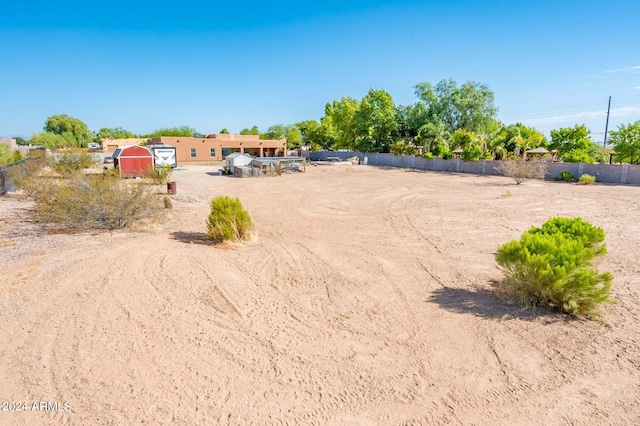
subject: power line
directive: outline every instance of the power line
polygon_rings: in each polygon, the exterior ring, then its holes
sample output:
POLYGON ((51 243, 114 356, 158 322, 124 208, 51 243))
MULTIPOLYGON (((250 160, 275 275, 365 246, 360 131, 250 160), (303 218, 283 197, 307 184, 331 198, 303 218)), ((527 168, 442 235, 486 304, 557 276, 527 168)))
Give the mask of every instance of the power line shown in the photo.
MULTIPOLYGON (((584 101, 586 102, 563 104, 551 104, 543 106, 508 109, 505 113, 498 114, 502 117, 509 118, 540 118, 544 116, 579 114, 585 112, 600 112, 592 110, 602 106, 602 101, 584 101)), ((617 108, 635 106, 640 106, 640 95, 636 96, 630 96, 618 97, 612 100, 612 107, 617 108)), ((603 115, 606 111, 602 109, 603 115)))
MULTIPOLYGON (((590 107, 585 107, 577 109, 554 109, 550 108, 543 110, 531 110, 509 111, 506 114, 502 113, 497 114, 503 119, 517 119, 524 120, 529 119, 552 118, 555 116, 568 116, 567 118, 574 116, 579 116, 582 114, 590 114, 603 115, 607 114, 607 110, 598 108, 601 104, 590 107)), ((640 109, 640 102, 630 103, 614 103, 613 100, 609 109, 610 113, 626 108, 635 108, 640 109)))

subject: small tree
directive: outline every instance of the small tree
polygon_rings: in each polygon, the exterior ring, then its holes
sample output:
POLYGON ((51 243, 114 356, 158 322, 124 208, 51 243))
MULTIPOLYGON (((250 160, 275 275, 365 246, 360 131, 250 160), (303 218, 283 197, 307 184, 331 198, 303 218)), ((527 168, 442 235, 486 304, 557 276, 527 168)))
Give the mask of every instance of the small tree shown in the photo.
POLYGON ((215 197, 211 202, 211 211, 207 219, 207 232, 210 238, 216 243, 220 243, 226 241, 240 241, 248 239, 253 228, 253 224, 250 215, 244 208, 241 202, 238 198, 231 198, 227 196, 215 197))
POLYGON ((501 172, 505 176, 511 178, 518 184, 530 179, 543 179, 547 172, 547 164, 541 161, 537 160, 526 161, 522 159, 517 160, 501 161, 495 169, 501 172))
POLYGON ((552 218, 540 228, 533 227, 521 235, 521 240, 513 240, 499 247, 497 257, 497 262, 506 275, 498 290, 505 297, 518 302, 527 307, 549 307, 572 315, 597 316, 599 305, 603 303, 612 303, 609 297, 609 293, 612 277, 608 272, 601 273, 591 267, 591 261, 594 257, 606 254, 604 242, 604 231, 579 218, 552 218))
POLYGON ((640 119, 634 123, 619 126, 618 130, 612 131, 610 141, 615 146, 616 160, 623 162, 628 162, 631 164, 640 164, 640 119))
POLYGON ((158 167, 154 167, 150 166, 147 171, 147 177, 150 178, 155 185, 159 185, 163 184, 167 182, 171 176, 173 170, 170 165, 163 165, 158 167))

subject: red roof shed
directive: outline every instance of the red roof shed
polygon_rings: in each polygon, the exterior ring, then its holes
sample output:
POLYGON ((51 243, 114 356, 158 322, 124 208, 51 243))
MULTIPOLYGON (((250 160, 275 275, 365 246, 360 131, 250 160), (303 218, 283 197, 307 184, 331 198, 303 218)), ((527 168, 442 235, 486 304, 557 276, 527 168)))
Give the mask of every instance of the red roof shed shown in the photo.
POLYGON ((117 148, 112 155, 114 163, 114 167, 119 167, 121 173, 123 177, 129 177, 146 176, 153 167, 153 156, 149 149, 145 147, 137 145, 128 145, 117 148))

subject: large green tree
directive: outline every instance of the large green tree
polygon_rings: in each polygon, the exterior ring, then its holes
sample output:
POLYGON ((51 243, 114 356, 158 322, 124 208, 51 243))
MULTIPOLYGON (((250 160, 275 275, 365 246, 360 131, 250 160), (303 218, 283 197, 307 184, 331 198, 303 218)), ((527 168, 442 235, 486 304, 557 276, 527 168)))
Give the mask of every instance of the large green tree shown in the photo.
POLYGON ((434 146, 439 141, 445 142, 450 136, 450 134, 445 125, 444 122, 428 122, 419 128, 418 133, 414 140, 424 147, 426 151, 432 151, 434 146))
POLYGON ((458 129, 452 134, 449 140, 449 146, 452 150, 459 149, 464 149, 471 144, 475 144, 479 141, 477 135, 473 132, 463 129, 458 129))
POLYGON ((561 155, 567 152, 577 149, 588 150, 590 145, 590 132, 585 125, 575 125, 574 127, 560 128, 551 131, 551 141, 549 145, 550 149, 558 150, 559 154, 561 155))
POLYGON ((618 130, 611 132, 611 136, 609 140, 615 147, 616 161, 623 162, 627 162, 631 164, 640 164, 640 119, 634 123, 619 126, 618 130))
POLYGON ((240 131, 240 135, 259 135, 260 133, 258 129, 258 126, 253 126, 251 129, 247 128, 245 128, 240 131))
POLYGON ((425 126, 425 123, 430 124, 434 124, 425 119, 426 116, 424 103, 420 102, 414 105, 400 106, 396 108, 397 133, 399 138, 408 143, 415 142, 420 143, 422 142, 420 134, 421 128, 425 126))
POLYGON ((557 149, 563 161, 568 162, 577 162, 592 163, 597 161, 601 162, 606 161, 606 156, 603 149, 599 144, 595 144, 590 138, 590 132, 585 125, 575 125, 574 127, 562 128, 551 131, 551 138, 550 149, 557 149))
POLYGON ((394 101, 390 94, 383 90, 378 90, 370 89, 366 96, 362 100, 355 118, 355 130, 357 145, 360 151, 379 152, 388 152, 390 145, 394 142, 394 138, 397 133, 396 110, 394 101))
POLYGON ((69 133, 73 135, 73 139, 66 137, 65 140, 70 143, 73 142, 73 145, 65 145, 67 146, 86 147, 88 143, 92 141, 93 137, 86 124, 77 118, 71 117, 63 114, 48 117, 45 123, 44 131, 58 135, 62 135, 65 133, 69 133))
POLYGON ((49 149, 55 149, 67 147, 75 147, 79 146, 77 141, 74 135, 70 132, 63 132, 62 134, 58 134, 51 132, 43 132, 38 134, 35 134, 31 137, 30 142, 31 144, 39 146, 43 146, 49 149))
POLYGON ((496 156, 502 158, 507 151, 513 153, 518 152, 522 155, 524 150, 548 146, 547 138, 533 127, 527 127, 521 123, 517 123, 508 125, 501 125, 496 131, 495 127, 497 122, 489 123, 489 128, 494 128, 487 133, 490 135, 487 141, 488 149, 496 156))
POLYGON ((123 139, 134 138, 137 136, 129 131, 119 127, 115 128, 101 128, 95 135, 94 141, 100 143, 104 139, 112 139, 110 140, 119 139, 123 139))
POLYGON ((269 140, 276 140, 283 139, 285 134, 287 130, 286 126, 281 124, 277 124, 269 127, 266 132, 259 134, 260 139, 269 140))
POLYGON ((483 132, 490 121, 496 117, 497 109, 494 104, 494 94, 486 85, 471 81, 466 83, 459 87, 453 79, 443 79, 435 86, 427 82, 419 83, 414 87, 416 96, 420 99, 424 108, 423 116, 425 121, 436 123, 440 121, 444 122, 448 131, 452 133, 459 129, 463 129, 477 133, 483 132))
POLYGON ((163 128, 157 129, 153 132, 149 134, 141 136, 144 138, 149 138, 166 136, 171 137, 189 137, 199 133, 194 128, 184 125, 183 126, 170 128, 163 128))
POLYGON ((329 149, 333 148, 336 141, 335 130, 330 116, 324 116, 319 123, 315 120, 309 120, 298 123, 297 125, 301 132, 302 136, 302 144, 309 146, 312 150, 325 149, 329 149))
POLYGON ((270 127, 268 129, 265 133, 260 133, 260 139, 267 140, 274 140, 287 139, 287 149, 298 149, 302 144, 302 135, 301 131, 296 124, 288 125, 277 124, 270 127))
POLYGON ((325 107, 325 117, 329 117, 335 132, 335 148, 340 149, 347 149, 356 150, 356 115, 360 107, 360 102, 350 97, 344 97, 339 100, 335 100, 331 103, 327 103, 325 107))
POLYGON ((294 125, 290 125, 287 129, 284 136, 287 141, 287 149, 299 149, 302 145, 302 135, 301 131, 298 126, 294 125))

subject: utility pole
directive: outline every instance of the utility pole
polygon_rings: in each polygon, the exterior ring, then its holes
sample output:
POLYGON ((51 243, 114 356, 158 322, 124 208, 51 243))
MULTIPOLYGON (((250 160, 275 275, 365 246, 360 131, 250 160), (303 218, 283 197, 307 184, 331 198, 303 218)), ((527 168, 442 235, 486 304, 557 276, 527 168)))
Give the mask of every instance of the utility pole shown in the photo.
POLYGON ((608 127, 610 111, 611 100, 611 96, 609 96, 608 106, 606 123, 604 136, 603 147, 604 148, 606 148, 607 137, 608 131, 608 127))

